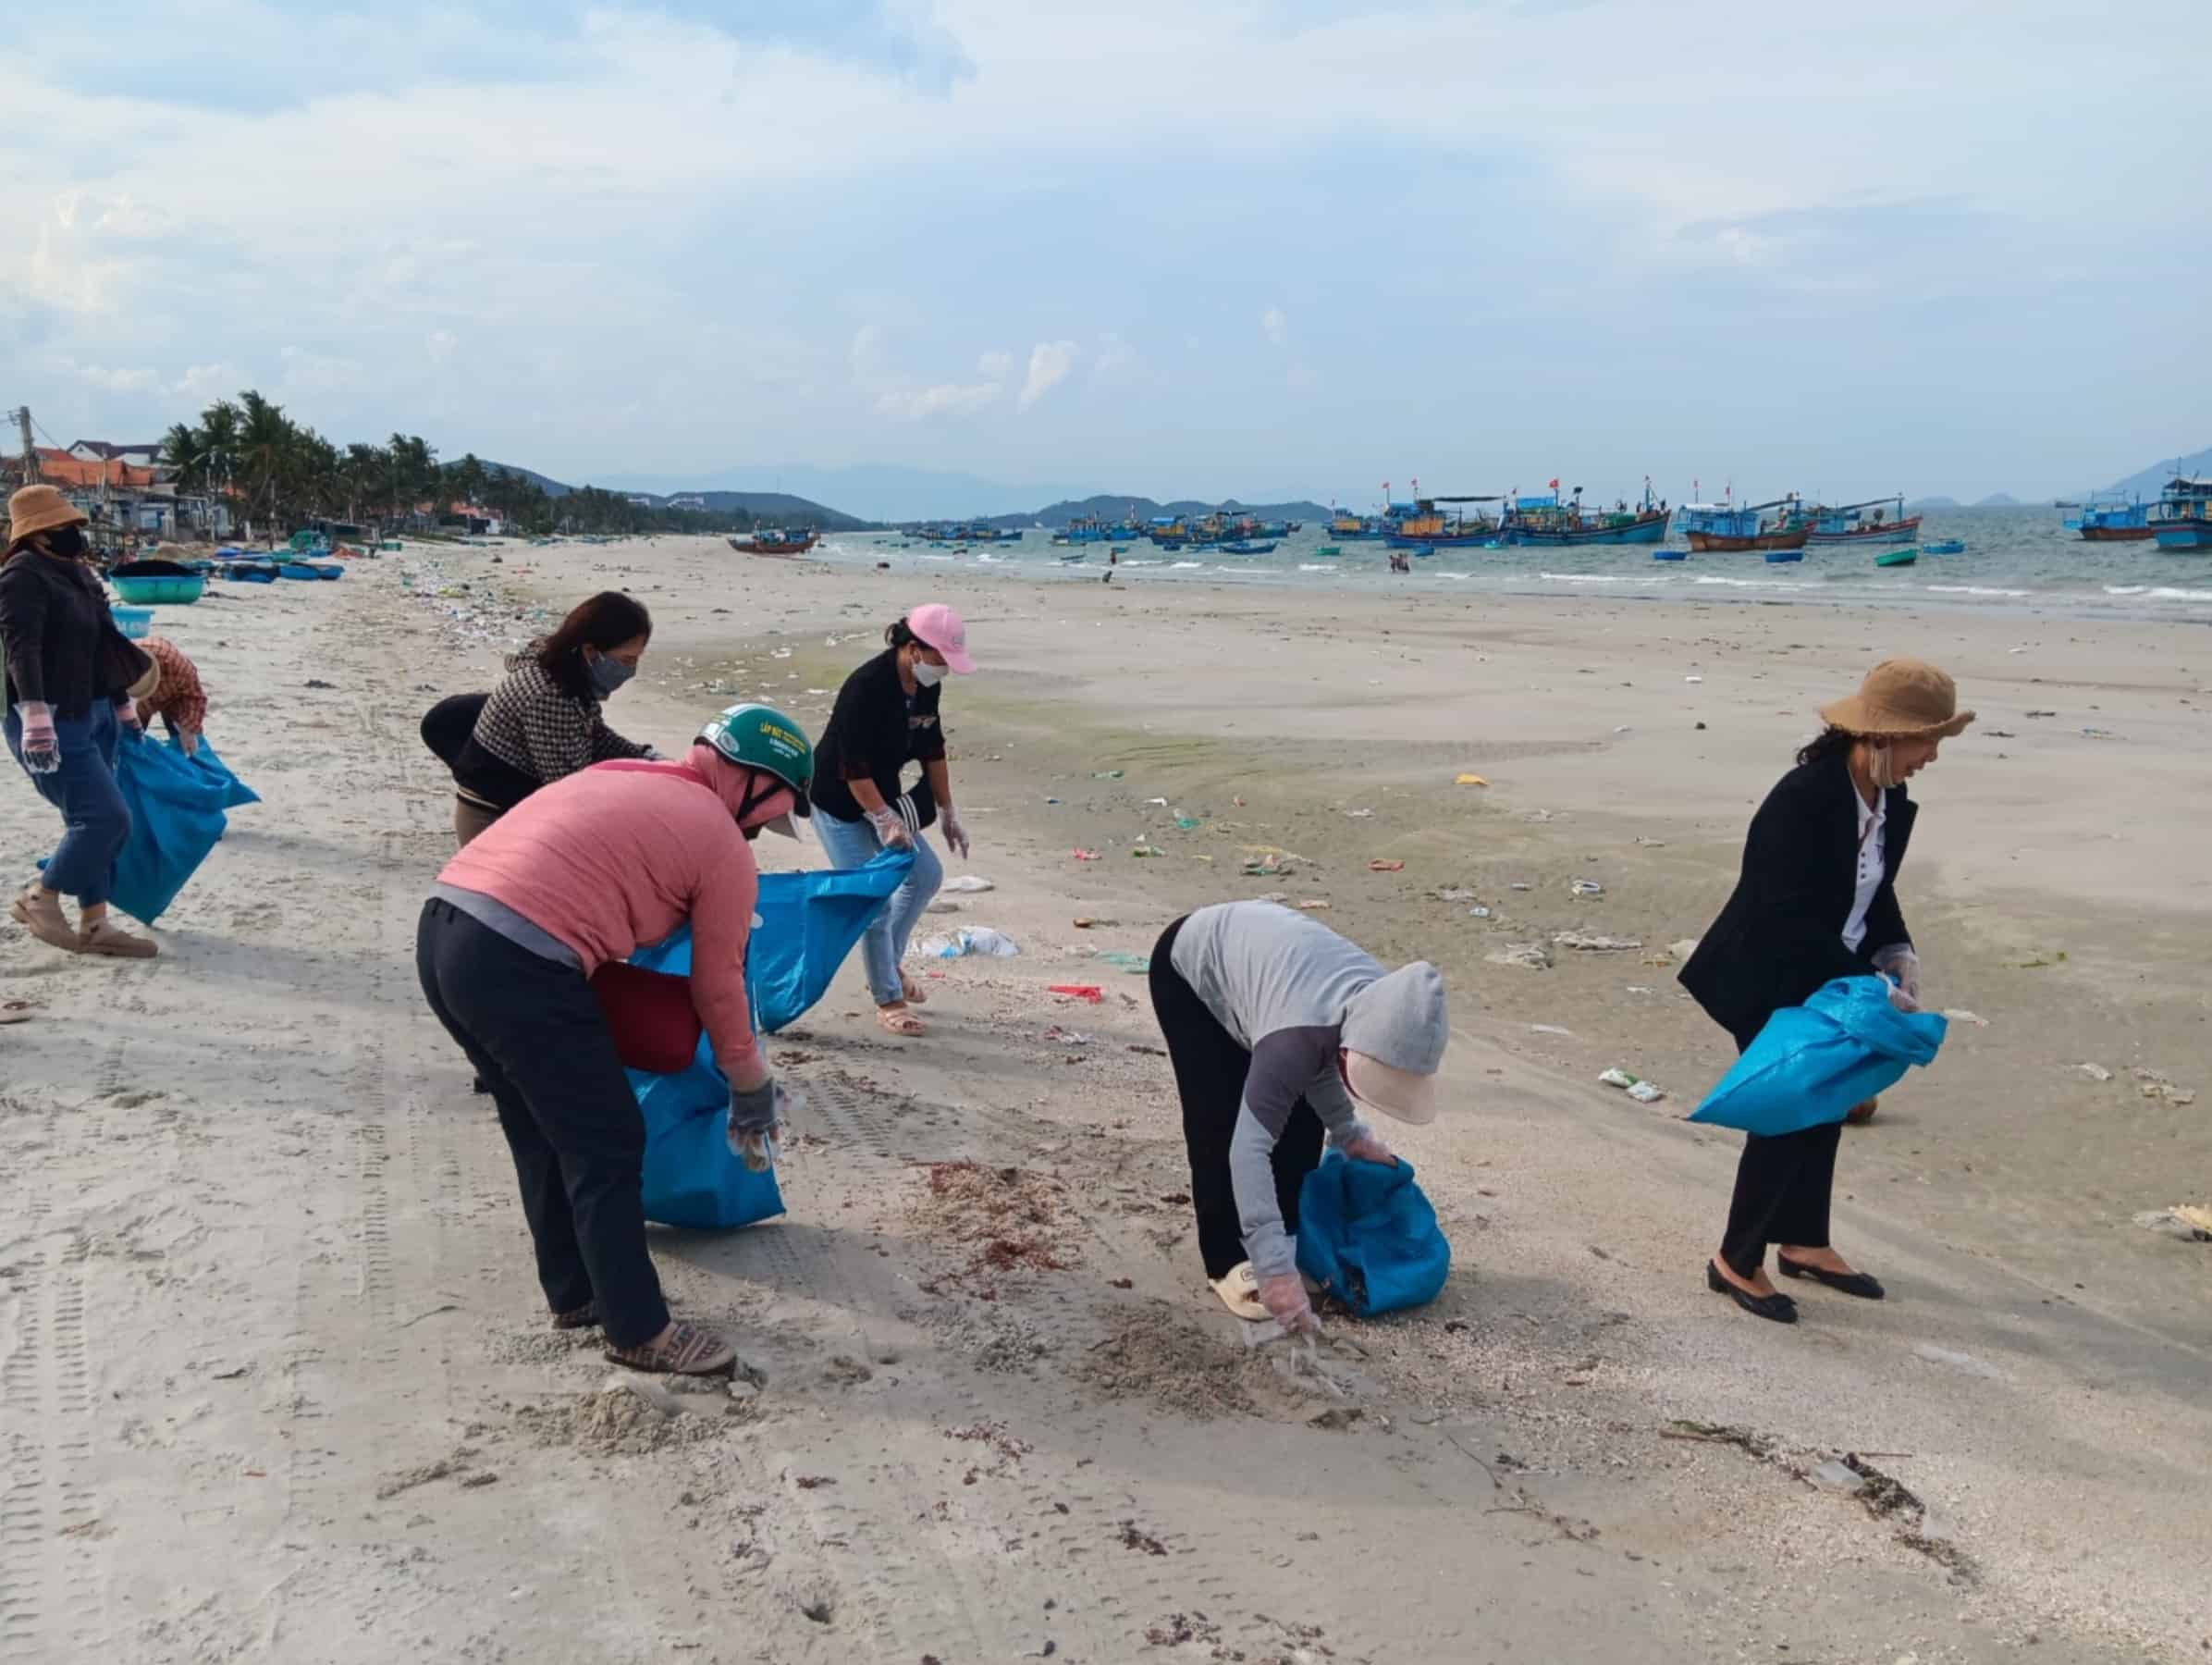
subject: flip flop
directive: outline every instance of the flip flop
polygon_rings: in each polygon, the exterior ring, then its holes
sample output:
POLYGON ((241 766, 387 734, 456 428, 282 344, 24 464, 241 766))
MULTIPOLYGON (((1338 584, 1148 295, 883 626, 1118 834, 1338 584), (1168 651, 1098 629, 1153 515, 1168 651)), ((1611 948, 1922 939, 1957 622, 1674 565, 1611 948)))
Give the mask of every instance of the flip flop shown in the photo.
POLYGON ((150 939, 137 936, 104 919, 99 925, 79 934, 81 951, 90 955, 130 958, 151 958, 158 956, 158 945, 150 939))

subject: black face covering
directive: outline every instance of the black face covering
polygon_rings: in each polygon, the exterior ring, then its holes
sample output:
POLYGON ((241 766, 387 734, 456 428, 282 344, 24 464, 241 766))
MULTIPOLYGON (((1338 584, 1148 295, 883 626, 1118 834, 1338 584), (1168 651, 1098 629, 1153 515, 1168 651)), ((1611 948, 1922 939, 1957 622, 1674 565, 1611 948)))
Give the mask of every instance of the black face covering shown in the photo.
POLYGON ((68 559, 79 558, 85 552, 87 546, 81 526, 70 525, 51 530, 44 534, 44 544, 48 550, 56 556, 68 559))

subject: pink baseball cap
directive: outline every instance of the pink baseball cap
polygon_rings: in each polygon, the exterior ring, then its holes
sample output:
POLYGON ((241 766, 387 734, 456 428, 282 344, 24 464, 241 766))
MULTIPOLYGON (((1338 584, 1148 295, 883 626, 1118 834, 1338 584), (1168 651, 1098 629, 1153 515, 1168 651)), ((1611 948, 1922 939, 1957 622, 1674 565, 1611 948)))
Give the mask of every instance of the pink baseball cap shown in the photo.
POLYGON ((977 670, 976 662, 967 651, 965 626, 960 614, 949 605, 931 603, 912 610, 906 616, 905 623, 916 637, 942 655, 949 668, 957 674, 971 674, 977 670))

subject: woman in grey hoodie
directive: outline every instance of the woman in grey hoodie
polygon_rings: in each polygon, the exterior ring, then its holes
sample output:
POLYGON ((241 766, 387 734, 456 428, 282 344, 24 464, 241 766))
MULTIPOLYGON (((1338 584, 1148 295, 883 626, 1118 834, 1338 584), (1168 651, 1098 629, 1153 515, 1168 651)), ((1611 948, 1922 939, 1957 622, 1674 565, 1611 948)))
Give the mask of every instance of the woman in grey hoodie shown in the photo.
POLYGON ((1449 1038, 1444 990, 1435 967, 1418 961, 1394 971, 1306 914, 1256 900, 1203 907, 1168 926, 1150 957, 1150 991, 1176 1077, 1191 1166, 1191 1192, 1206 1276, 1229 1309, 1250 1320, 1274 1317, 1291 1331, 1319 1327, 1295 1262, 1299 1190, 1327 1145, 1358 1159, 1394 1165, 1395 1157, 1358 1115, 1361 1105, 1418 1126, 1434 1118, 1436 1076, 1449 1038))

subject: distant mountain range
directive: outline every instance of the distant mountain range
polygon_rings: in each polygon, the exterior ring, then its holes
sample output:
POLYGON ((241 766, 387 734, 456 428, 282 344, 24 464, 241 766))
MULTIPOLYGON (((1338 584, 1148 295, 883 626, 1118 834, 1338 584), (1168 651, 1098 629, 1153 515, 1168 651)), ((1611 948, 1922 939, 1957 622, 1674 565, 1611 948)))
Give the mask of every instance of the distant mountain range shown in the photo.
POLYGON ((2020 500, 2009 494, 1999 492, 1982 499, 1971 505, 1963 504, 1954 498, 1939 495, 1913 499, 1907 506, 1909 511, 1915 512, 1933 510, 1956 510, 1968 507, 1978 508, 2004 508, 2023 506, 2020 500))
POLYGON ((2192 454, 2162 462, 2117 482, 2106 489, 2111 494, 2125 498, 2155 499, 2169 480, 2178 475, 2200 477, 2212 473, 2212 448, 2192 454))
POLYGON ((1164 503, 1140 497, 1100 493, 1087 498, 1062 500, 1032 512, 985 517, 983 524, 1009 530, 1037 524, 1057 529, 1084 517, 1115 522, 1126 516, 1141 521, 1167 515, 1203 515, 1218 509, 1266 520, 1297 520, 1311 523, 1328 520, 1333 511, 1308 500, 1260 504, 1240 502, 1234 498, 1216 504, 1194 500, 1178 500, 1164 503))
MULTIPOLYGON (((625 485, 610 484, 600 488, 651 500, 657 507, 668 507, 675 498, 697 499, 697 506, 707 512, 719 513, 741 511, 762 522, 810 525, 825 531, 866 530, 877 524, 827 507, 805 498, 780 492, 752 492, 723 490, 678 490, 656 493, 625 485)), ((485 461, 485 467, 530 479, 550 497, 565 496, 577 488, 521 466, 485 461)))

